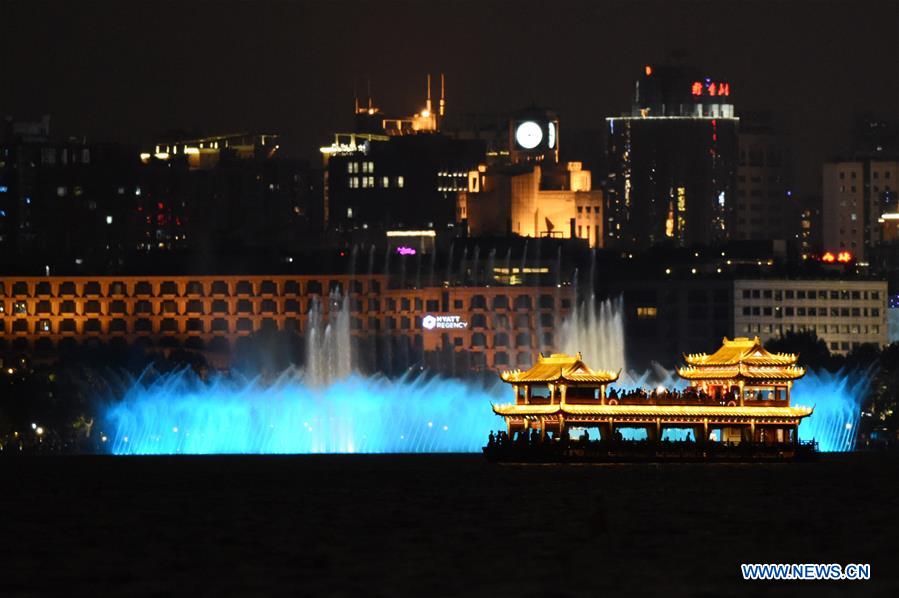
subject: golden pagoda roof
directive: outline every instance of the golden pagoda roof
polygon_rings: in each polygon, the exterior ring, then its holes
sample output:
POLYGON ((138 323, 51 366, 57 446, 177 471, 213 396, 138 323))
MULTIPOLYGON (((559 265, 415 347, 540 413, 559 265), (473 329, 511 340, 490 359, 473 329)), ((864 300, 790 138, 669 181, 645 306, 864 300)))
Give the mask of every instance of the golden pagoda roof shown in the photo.
POLYGON ((731 340, 726 337, 722 338, 722 346, 714 353, 710 355, 705 353, 693 354, 685 354, 684 358, 689 366, 723 366, 741 364, 753 366, 784 366, 795 365, 798 360, 798 355, 789 353, 771 353, 763 347, 758 336, 751 339, 746 337, 736 337, 731 340))
POLYGON ((797 418, 802 418, 812 414, 814 408, 798 406, 784 407, 762 406, 685 405, 594 405, 572 404, 530 405, 505 404, 492 406, 496 414, 504 416, 529 416, 562 414, 580 416, 614 417, 618 416, 661 417, 707 417, 711 418, 732 417, 797 418))
POLYGON ((521 383, 551 383, 560 382, 605 384, 616 381, 621 371, 591 370, 583 361, 580 352, 574 356, 563 354, 554 354, 547 356, 539 354, 537 363, 527 371, 515 370, 504 371, 499 375, 503 381, 514 384, 521 383))
POLYGON ((738 363, 731 365, 700 367, 694 366, 680 367, 676 370, 681 377, 690 380, 730 380, 738 378, 762 380, 795 380, 801 378, 806 372, 805 368, 793 365, 783 366, 761 366, 747 365, 743 363, 738 363))

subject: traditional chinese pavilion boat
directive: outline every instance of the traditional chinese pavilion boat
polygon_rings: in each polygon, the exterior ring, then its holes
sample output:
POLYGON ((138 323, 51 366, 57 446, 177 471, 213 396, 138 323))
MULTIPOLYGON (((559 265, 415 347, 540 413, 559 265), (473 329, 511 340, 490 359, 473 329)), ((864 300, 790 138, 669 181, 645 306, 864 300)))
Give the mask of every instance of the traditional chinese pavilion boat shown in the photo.
POLYGON ((487 457, 497 460, 589 460, 730 459, 743 460, 800 458, 815 452, 812 446, 799 442, 798 428, 801 420, 813 413, 811 408, 790 405, 792 383, 806 373, 797 363, 798 355, 767 352, 757 338, 725 339, 716 353, 684 355, 686 365, 676 371, 691 385, 684 391, 618 393, 607 388, 617 380, 620 372, 591 370, 579 355, 540 355, 532 369, 502 372, 501 379, 513 387, 514 403, 493 406, 494 412, 505 419, 507 434, 498 436, 484 449, 487 457), (645 429, 645 442, 625 442, 622 429, 645 429), (667 429, 687 430, 689 442, 664 441, 667 429), (572 428, 580 434, 594 429, 594 440, 570 438, 572 428))

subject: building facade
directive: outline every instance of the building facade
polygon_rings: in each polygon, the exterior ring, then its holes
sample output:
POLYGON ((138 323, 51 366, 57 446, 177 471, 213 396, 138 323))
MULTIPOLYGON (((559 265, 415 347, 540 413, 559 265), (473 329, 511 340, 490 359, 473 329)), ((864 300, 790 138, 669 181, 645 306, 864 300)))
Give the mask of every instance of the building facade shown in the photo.
POLYGON ((569 239, 583 239, 592 247, 602 247, 602 216, 603 198, 602 191, 592 189, 591 172, 582 169, 578 161, 559 165, 550 163, 484 167, 468 172, 468 190, 459 194, 457 212, 457 218, 460 223, 466 223, 471 236, 484 236, 512 234, 527 237, 553 237, 569 239))
POLYGON ((826 343, 831 353, 845 354, 862 344, 871 343, 883 348, 889 341, 887 318, 887 285, 886 281, 846 280, 765 279, 761 280, 734 280, 734 334, 759 336, 763 342, 790 332, 812 332, 826 343))
POLYGON ((887 282, 878 280, 840 280, 768 278, 758 279, 733 278, 723 276, 664 280, 632 280, 611 285, 609 292, 622 295, 628 367, 649 368, 654 360, 669 368, 678 363, 667 361, 682 354, 710 350, 718 345, 722 337, 758 337, 764 342, 790 332, 812 332, 825 342, 832 353, 845 354, 865 342, 883 346, 889 343, 887 316, 887 282))
POLYGON ((446 112, 445 79, 440 74, 440 98, 436 109, 431 100, 431 76, 427 76, 426 99, 424 108, 410 116, 386 117, 370 98, 366 107, 356 99, 353 132, 336 133, 332 145, 320 147, 324 164, 323 207, 324 226, 339 233, 370 229, 381 231, 393 229, 452 229, 455 225, 456 193, 465 189, 466 173, 484 161, 486 154, 485 141, 477 138, 460 138, 442 132, 446 112))
POLYGON ((802 210, 789 185, 789 163, 784 143, 769 114, 741 114, 738 138, 739 146, 739 156, 737 170, 737 184, 730 238, 736 240, 758 240, 781 239, 801 242, 799 224, 802 210))
POLYGON ((55 140, 50 137, 50 119, 46 117, 38 123, 7 122, 0 124, 0 261, 13 268, 55 265, 64 258, 72 268, 77 263, 94 261, 102 263, 120 256, 128 245, 128 232, 124 224, 130 219, 139 162, 136 149, 125 146, 94 144, 78 139, 55 140))
POLYGON ((363 229, 381 230, 398 229, 428 229, 445 230, 455 226, 456 193, 465 189, 467 173, 484 160, 484 145, 476 140, 458 140, 437 132, 425 131, 392 136, 345 135, 355 140, 350 144, 334 143, 325 155, 326 207, 328 227, 333 230, 348 231, 363 229))
POLYGON ((888 214, 899 212, 897 185, 899 177, 899 160, 863 159, 848 161, 829 162, 824 164, 822 171, 823 208, 822 215, 822 238, 823 250, 832 252, 849 251, 861 261, 868 259, 870 250, 892 235, 888 214))
POLYGON ((604 234, 608 247, 643 248, 659 244, 686 246, 697 244, 712 244, 728 238, 734 211, 738 144, 737 133, 739 119, 735 117, 730 83, 705 77, 697 69, 647 66, 642 77, 637 81, 633 105, 628 114, 607 119, 607 155, 609 170, 606 201, 604 234))
POLYGON ((138 343, 151 347, 193 349, 211 354, 217 363, 227 363, 229 353, 239 339, 264 331, 290 331, 304 336, 310 328, 310 313, 319 310, 325 320, 331 319, 334 310, 349 309, 351 335, 361 344, 362 363, 374 367, 401 355, 410 363, 428 365, 440 370, 479 370, 531 365, 539 352, 556 350, 558 326, 572 308, 572 287, 460 287, 392 288, 384 275, 278 276, 185 276, 0 278, 0 352, 10 354, 25 353, 50 356, 62 346, 86 343, 109 343, 123 346, 138 343))

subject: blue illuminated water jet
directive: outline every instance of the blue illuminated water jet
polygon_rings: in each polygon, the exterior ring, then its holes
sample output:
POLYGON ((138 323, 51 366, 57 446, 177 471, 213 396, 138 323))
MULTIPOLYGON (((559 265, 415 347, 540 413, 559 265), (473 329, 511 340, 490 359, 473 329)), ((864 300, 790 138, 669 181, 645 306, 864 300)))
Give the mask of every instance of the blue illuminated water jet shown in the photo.
POLYGON ((818 441, 819 450, 827 452, 841 452, 850 451, 855 448, 861 409, 861 401, 867 392, 871 378, 869 372, 861 371, 831 373, 827 371, 815 372, 809 371, 804 377, 794 383, 792 394, 792 404, 815 407, 812 415, 802 420, 799 430, 800 439, 818 441))
MULTIPOLYGON (((502 421, 493 414, 489 404, 508 402, 507 388, 499 382, 488 388, 457 380, 423 376, 391 380, 383 377, 352 375, 324 386, 308 385, 299 371, 291 369, 272 380, 217 377, 202 382, 190 370, 161 376, 153 380, 139 379, 133 383, 122 398, 107 409, 105 419, 113 454, 262 454, 479 452, 490 430, 502 427, 502 421)), ((817 441, 821 451, 846 451, 854 449, 860 413, 860 402, 870 382, 866 372, 842 373, 810 372, 793 386, 793 404, 816 407, 813 415, 801 422, 800 438, 817 441)), ((645 431, 624 428, 621 436, 629 440, 645 439, 645 431)))
POLYGON ((323 387, 309 386, 298 371, 289 370, 273 381, 242 380, 220 377, 204 382, 187 370, 151 381, 137 380, 122 400, 109 407, 106 414, 113 454, 258 454, 480 452, 489 431, 499 423, 489 404, 498 401, 500 388, 485 389, 461 381, 422 376, 397 380, 353 375, 323 387))

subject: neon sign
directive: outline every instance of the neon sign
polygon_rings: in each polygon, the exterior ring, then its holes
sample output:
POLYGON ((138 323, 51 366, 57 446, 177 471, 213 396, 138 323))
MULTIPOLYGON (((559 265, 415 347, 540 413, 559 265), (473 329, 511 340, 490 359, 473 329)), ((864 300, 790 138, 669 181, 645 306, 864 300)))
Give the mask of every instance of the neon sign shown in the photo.
POLYGON ((729 82, 715 82, 708 80, 704 81, 706 82, 698 81, 693 82, 691 88, 691 94, 697 97, 705 95, 710 96, 730 96, 729 82))
POLYGON ((416 255, 416 251, 414 248, 406 246, 398 246, 396 249, 396 253, 405 256, 416 255))
POLYGON ((823 254, 820 258, 822 262, 828 263, 832 263, 836 262, 841 263, 849 263, 853 260, 853 256, 850 252, 846 251, 841 251, 835 254, 829 251, 823 254))
POLYGON ((462 320, 461 316, 455 315, 433 315, 427 314, 422 319, 422 327, 427 330, 440 329, 462 329, 467 328, 469 322, 462 320))

